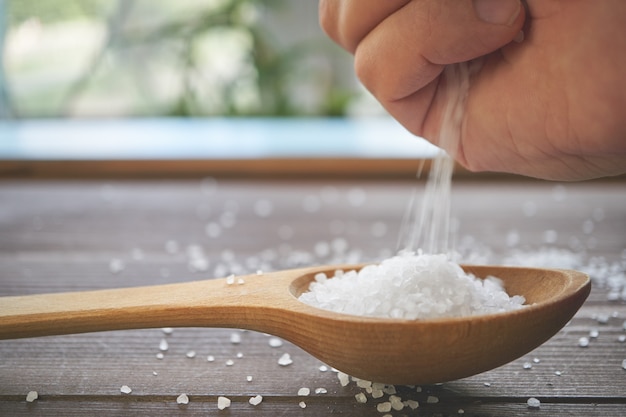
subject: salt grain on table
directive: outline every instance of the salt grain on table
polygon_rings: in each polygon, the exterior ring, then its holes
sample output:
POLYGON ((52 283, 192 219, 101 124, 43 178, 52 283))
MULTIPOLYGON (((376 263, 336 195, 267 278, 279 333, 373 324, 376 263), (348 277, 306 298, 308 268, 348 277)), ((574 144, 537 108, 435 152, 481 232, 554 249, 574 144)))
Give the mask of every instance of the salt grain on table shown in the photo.
POLYGON ((223 410, 231 406, 231 400, 228 398, 223 396, 219 396, 218 399, 218 408, 219 410, 223 410))
POLYGON ((184 405, 188 404, 189 403, 189 399, 187 395, 183 393, 178 396, 176 400, 177 404, 184 405))
POLYGON ((38 392, 36 391, 29 391, 26 397, 26 402, 30 402, 29 403, 33 402, 38 399, 38 392))

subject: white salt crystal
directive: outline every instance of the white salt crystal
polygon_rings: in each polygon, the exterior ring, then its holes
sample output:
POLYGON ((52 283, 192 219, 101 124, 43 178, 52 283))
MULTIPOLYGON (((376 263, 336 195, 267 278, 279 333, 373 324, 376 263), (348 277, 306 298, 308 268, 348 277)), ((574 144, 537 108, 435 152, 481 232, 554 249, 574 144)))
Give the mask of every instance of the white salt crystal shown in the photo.
POLYGON ((231 285, 235 283, 235 276, 233 273, 226 278, 226 281, 227 285, 231 285))
POLYGON ((403 409, 404 408, 404 404, 399 396, 392 395, 389 397, 389 401, 393 410, 399 411, 403 409))
POLYGON ((236 358, 240 359, 244 357, 242 356, 244 356, 242 352, 238 352, 236 355, 236 358))
POLYGON ((237 283, 238 285, 242 285, 245 284, 245 280, 242 278, 238 278, 237 283))
POLYGON ((226 366, 232 366, 234 365, 234 361, 230 359, 225 362, 226 366))
POLYGON ((428 396, 426 402, 429 404, 435 404, 439 402, 439 398, 435 396, 428 396))
POLYGON ((326 372, 328 371, 328 367, 325 365, 320 365, 318 369, 322 372, 326 372))
POLYGON ((418 408, 419 406, 419 402, 414 400, 408 400, 404 402, 406 403, 406 405, 412 410, 414 410, 418 408))
POLYGON ((254 396, 249 399, 249 403, 254 406, 256 406, 260 404, 262 402, 263 398, 261 395, 258 395, 254 396))
POLYGON ((588 347, 589 345, 589 339, 586 337, 581 337, 580 339, 579 337, 578 346, 581 347, 588 347))
POLYGON ((372 382, 370 381, 359 379, 358 379, 355 381, 357 386, 364 389, 369 388, 372 386, 372 382))
POLYGON ((530 362, 526 362, 523 364, 523 368, 526 369, 531 369, 532 367, 532 363, 530 362))
POLYGON ((598 338, 599 334, 599 331, 596 329, 591 329, 589 335, 590 338, 598 338))
POLYGON ((303 387, 299 389, 297 393, 298 396, 306 396, 310 395, 310 389, 305 387, 303 387))
POLYGON ((238 333, 231 333, 230 338, 230 342, 233 344, 240 344, 241 342, 241 335, 238 333))
POLYGON ((120 387, 120 392, 124 394, 129 394, 133 391, 132 390, 129 386, 125 385, 124 385, 120 387))
POLYGON ((346 386, 350 383, 349 375, 348 375, 342 372, 338 372, 337 376, 341 386, 345 387, 346 386))
POLYGON ((167 335, 171 335, 173 332, 173 328, 169 327, 166 327, 161 329, 164 334, 167 335))
POLYGON ((355 395, 355 398, 358 403, 364 404, 367 402, 367 398, 365 394, 361 392, 355 395))
POLYGON ((189 403, 189 399, 187 395, 183 393, 178 396, 176 400, 177 404, 184 405, 188 404, 189 403))
POLYGON ((246 377, 246 381, 248 382, 252 382, 253 378, 251 375, 249 375, 246 377))
POLYGON ((533 361, 535 363, 540 363, 540 359, 538 358, 534 358, 533 361))
POLYGON ((626 342, 626 335, 621 335, 618 337, 618 341, 622 343, 625 342, 626 342))
POLYGON ((109 263, 109 269, 111 273, 116 274, 120 273, 124 270, 125 266, 124 262, 120 259, 112 259, 109 263))
POLYGON ((161 352, 160 352, 156 354, 156 358, 160 360, 164 358, 164 354, 161 352))
POLYGON ((196 352, 194 351, 189 351, 186 353, 186 357, 191 359, 196 357, 196 352))
POLYGON ((521 308, 524 302, 523 296, 508 297, 499 280, 493 278, 479 279, 465 273, 460 266, 450 261, 446 255, 427 255, 405 252, 397 256, 386 259, 377 265, 369 265, 359 271, 349 271, 337 274, 331 279, 320 279, 311 283, 309 291, 302 294, 299 299, 304 303, 324 309, 349 314, 365 316, 408 319, 448 317, 462 317, 472 315, 497 313, 521 308))
POLYGON ((376 399, 380 398, 384 396, 384 393, 382 389, 374 388, 372 388, 372 393, 371 391, 372 398, 376 399))
POLYGON ((287 366, 293 363, 293 361, 291 358, 289 353, 284 353, 278 360, 278 364, 282 366, 287 366))
POLYGON ((300 401, 302 402, 299 402, 299 406, 300 408, 305 409, 307 405, 306 404, 304 401, 300 401))
POLYGON ((26 398, 26 402, 30 402, 29 403, 33 402, 38 399, 38 392, 36 391, 29 391, 27 394, 26 398))
POLYGON ((560 371, 555 371, 554 375, 555 374, 557 376, 561 376, 562 374, 562 372, 560 371))
POLYGON ((215 361, 215 357, 212 355, 208 355, 207 357, 207 361, 209 362, 213 362, 215 361))
POLYGON ((378 404, 377 405, 377 411, 382 413, 383 412, 390 412, 392 409, 391 403, 389 402, 383 402, 378 404))
POLYGON ((231 400, 228 398, 223 396, 219 396, 218 399, 218 408, 219 410, 223 410, 231 406, 231 400))
POLYGON ((268 341, 269 346, 272 347, 280 347, 283 345, 283 341, 279 338, 275 337, 271 337, 268 341))
POLYGON ((536 408, 536 409, 540 408, 541 403, 539 402, 541 401, 536 398, 532 397, 527 400, 527 406, 530 408, 536 408))
POLYGON ((322 387, 318 387, 320 388, 316 388, 314 392, 316 393, 314 394, 326 394, 328 392, 327 389, 326 389, 322 387))

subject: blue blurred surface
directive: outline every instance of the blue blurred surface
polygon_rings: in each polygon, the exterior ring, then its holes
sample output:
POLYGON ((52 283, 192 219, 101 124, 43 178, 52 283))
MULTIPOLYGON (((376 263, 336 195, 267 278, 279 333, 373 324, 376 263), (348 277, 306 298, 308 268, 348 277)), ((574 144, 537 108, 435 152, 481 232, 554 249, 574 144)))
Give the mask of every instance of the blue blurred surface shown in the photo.
POLYGON ((410 159, 419 158, 432 158, 438 150, 423 139, 411 134, 391 118, 354 119, 332 118, 247 119, 243 118, 187 119, 163 119, 55 119, 0 121, 0 158, 7 160, 89 160, 112 159, 237 159, 301 157, 322 158, 329 157, 410 159))

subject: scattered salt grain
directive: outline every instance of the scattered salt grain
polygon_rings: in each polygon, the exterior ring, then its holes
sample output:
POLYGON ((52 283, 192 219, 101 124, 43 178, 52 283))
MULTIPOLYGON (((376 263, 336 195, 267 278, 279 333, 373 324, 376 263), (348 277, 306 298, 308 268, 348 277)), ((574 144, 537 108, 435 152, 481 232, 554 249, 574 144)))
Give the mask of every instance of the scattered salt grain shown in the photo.
POLYGON ((251 375, 247 375, 249 376, 246 376, 246 381, 248 382, 252 382, 253 378, 251 375))
POLYGON ((327 389, 326 389, 322 387, 318 387, 320 388, 316 388, 314 392, 316 393, 314 394, 326 394, 328 392, 327 389))
POLYGON ((560 371, 556 371, 553 373, 557 376, 561 376, 562 374, 562 372, 560 371))
POLYGON ((173 328, 169 327, 165 327, 167 328, 162 328, 161 331, 166 335, 171 335, 173 332, 173 328))
POLYGON ((32 403, 33 402, 38 399, 38 392, 36 391, 29 391, 27 394, 26 398, 26 402, 32 403))
POLYGON ((389 402, 383 402, 378 404, 377 405, 377 411, 382 413, 383 412, 390 412, 392 409, 391 403, 389 402))
POLYGON ((533 358, 533 362, 537 364, 541 362, 539 358, 533 358))
POLYGON ((230 338, 230 342, 233 344, 240 344, 241 342, 241 335, 238 333, 231 333, 230 338))
POLYGON ((284 353, 278 360, 278 364, 282 366, 287 366, 293 363, 293 361, 291 358, 289 353, 284 353))
POLYGON ((124 270, 125 266, 124 262, 120 259, 112 259, 109 263, 109 269, 111 273, 116 274, 120 273, 124 270))
POLYGON ((367 396, 363 393, 362 392, 355 395, 355 400, 356 398, 357 403, 364 404, 367 402, 367 396))
POLYGON ((163 352, 167 351, 169 349, 169 345, 166 339, 162 339, 160 342, 159 346, 159 350, 160 350, 163 352))
POLYGON ((412 410, 414 410, 418 408, 419 406, 419 402, 414 400, 408 400, 404 403, 412 410))
POLYGON ((589 339, 586 337, 581 337, 580 339, 579 337, 578 346, 581 347, 588 347, 589 345, 589 339))
POLYGON ((219 396, 218 399, 218 408, 219 410, 223 410, 231 406, 231 400, 228 398, 223 396, 219 396))
POLYGON ((124 385, 120 387, 120 392, 124 394, 128 394, 132 393, 132 389, 128 386, 126 385, 124 385))
POLYGON ((618 337, 618 341, 622 343, 625 342, 626 342, 626 335, 621 335, 618 337))
POLYGON ((245 284, 245 280, 242 278, 238 278, 237 283, 238 285, 242 285, 245 284))
POLYGON ((160 352, 156 354, 156 358, 160 360, 162 360, 164 358, 164 354, 161 352, 160 352))
POLYGON ((622 368, 626 370, 626 360, 625 358, 622 362, 622 368))
POLYGON ((523 364, 523 368, 527 370, 532 368, 532 363, 530 362, 526 362, 523 364))
POLYGON ((226 361, 225 364, 227 366, 232 366, 234 365, 234 361, 231 359, 230 359, 226 361))
POLYGON ((389 401, 393 410, 399 411, 403 409, 405 405, 404 404, 399 396, 392 395, 389 397, 389 401))
POLYGON ((271 337, 268 341, 269 346, 272 347, 280 347, 283 345, 283 341, 279 338, 275 337, 271 337))
POLYGON ((435 396, 428 396, 426 402, 429 404, 435 404, 439 402, 439 398, 435 396))
POLYGON ((522 308, 524 301, 523 296, 508 297, 499 280, 492 277, 482 280, 465 273, 460 266, 450 261, 446 255, 427 255, 404 252, 377 265, 369 265, 359 271, 350 271, 337 274, 331 279, 317 279, 310 286, 309 291, 302 294, 299 299, 305 303, 319 308, 353 315, 407 319, 447 317, 460 317, 472 315, 497 313, 522 308))
POLYGON ((207 361, 209 362, 213 362, 215 361, 215 357, 212 355, 208 355, 207 357, 207 361))
POLYGON ((261 395, 258 395, 254 396, 249 399, 249 403, 254 406, 256 406, 260 404, 262 402, 263 398, 261 395))
POLYGON ((299 402, 299 407, 303 409, 305 409, 307 406, 305 402, 304 401, 300 401, 302 402, 299 402))
POLYGON ((319 371, 323 372, 327 372, 328 371, 328 367, 326 365, 322 365, 318 367, 319 371))
POLYGON ((226 281, 227 285, 231 285, 235 283, 235 276, 231 274, 226 279, 226 281))
POLYGON ((540 408, 541 403, 539 402, 541 401, 536 398, 532 397, 527 400, 527 404, 528 408, 532 408, 536 409, 540 408))
POLYGON ((310 389, 305 387, 299 389, 297 395, 300 396, 306 396, 310 395, 310 389))
POLYGON ((342 372, 338 372, 337 376, 341 386, 344 387, 348 385, 350 381, 350 376, 342 372))

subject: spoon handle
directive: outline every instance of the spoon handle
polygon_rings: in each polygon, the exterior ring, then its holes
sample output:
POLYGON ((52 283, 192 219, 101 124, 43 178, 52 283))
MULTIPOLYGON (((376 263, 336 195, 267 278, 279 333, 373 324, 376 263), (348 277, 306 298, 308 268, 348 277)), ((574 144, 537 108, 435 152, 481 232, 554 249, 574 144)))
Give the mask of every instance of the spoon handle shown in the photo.
POLYGON ((18 338, 114 330, 167 327, 226 327, 265 331, 268 314, 274 322, 281 311, 293 308, 292 304, 300 304, 290 292, 289 287, 294 278, 309 273, 317 268, 310 268, 236 277, 233 284, 224 279, 219 279, 152 286, 65 293, 4 297, 0 297, 0 339, 18 338))

